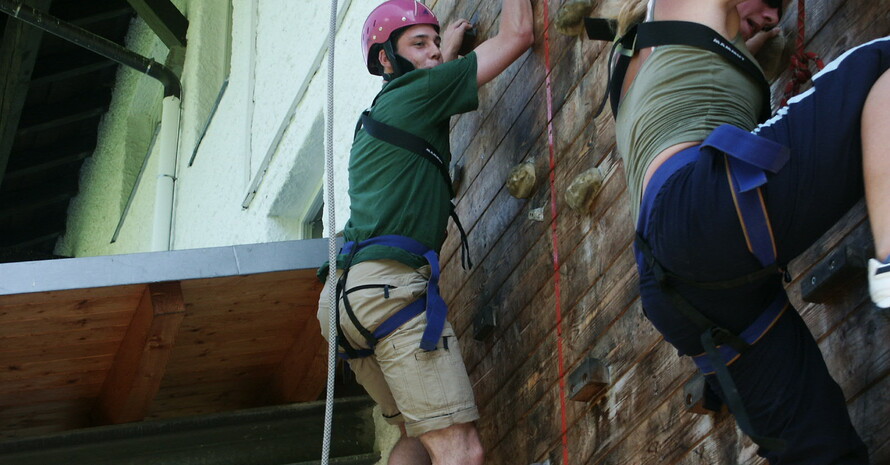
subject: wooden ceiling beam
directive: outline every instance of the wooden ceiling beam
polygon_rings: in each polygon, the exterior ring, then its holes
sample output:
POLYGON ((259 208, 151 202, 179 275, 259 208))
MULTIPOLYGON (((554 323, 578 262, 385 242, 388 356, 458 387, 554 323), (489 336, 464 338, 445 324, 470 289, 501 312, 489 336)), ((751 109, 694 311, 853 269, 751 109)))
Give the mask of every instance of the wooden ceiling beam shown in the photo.
MULTIPOLYGON (((66 203, 76 195, 76 185, 75 188, 63 188, 56 192, 52 192, 35 198, 34 196, 22 197, 29 200, 20 200, 19 202, 9 201, 5 201, 0 202, 0 221, 8 221, 12 218, 29 213, 58 204, 66 203)), ((4 198, 18 196, 12 195, 10 196, 4 196, 4 198)))
MULTIPOLYGON (((88 26, 97 23, 133 15, 133 10, 128 7, 119 8, 109 10, 103 9, 101 11, 85 16, 75 18, 70 21, 71 24, 82 27, 88 26)), ((83 7, 83 3, 71 3, 79 8, 78 12, 82 11, 83 7)))
POLYGON ((17 136, 26 137, 41 132, 51 130, 93 118, 97 118, 103 115, 107 111, 107 107, 103 106, 95 106, 97 107, 88 108, 78 111, 73 111, 49 117, 45 120, 38 122, 30 122, 21 125, 17 132, 17 136))
POLYGON ((25 249, 32 248, 43 245, 47 243, 54 243, 62 233, 61 231, 56 231, 16 243, 6 247, 0 247, 0 249, 25 249))
POLYGON ((93 422, 101 424, 117 424, 143 420, 158 391, 174 346, 175 338, 185 314, 185 307, 180 282, 150 283, 146 288, 104 384, 99 399, 97 408, 93 412, 93 422))
POLYGON ((189 25, 188 21, 170 0, 128 0, 128 2, 168 48, 186 47, 186 36, 189 25))
POLYGON ((78 151, 63 155, 56 159, 50 160, 24 168, 16 169, 8 169, 6 181, 15 181, 30 176, 68 165, 81 162, 92 154, 92 151, 78 151))
MULTIPOLYGON (((0 50, 0 100, 0 186, 3 180, 26 98, 30 80, 38 54, 43 34, 41 30, 12 18, 8 18, 0 50)), ((25 0, 24 4, 44 11, 48 10, 53 0, 25 0)))
POLYGON ((40 148, 29 148, 12 152, 9 164, 7 167, 7 176, 20 170, 27 170, 35 166, 51 162, 59 158, 75 153, 85 152, 91 154, 95 150, 96 144, 95 134, 91 136, 84 132, 79 132, 61 140, 56 142, 49 146, 40 148))
MULTIPOLYGON (((3 221, 0 225, 0 248, 33 248, 45 242, 39 239, 54 235, 59 236, 64 232, 65 228, 64 215, 57 215, 62 218, 46 217, 56 215, 55 211, 51 214, 43 215, 36 221, 29 221, 26 226, 12 227, 6 226, 10 221, 3 221)), ((67 205, 62 205, 62 214, 67 205)))
POLYGON ((117 66, 118 64, 99 55, 84 49, 84 53, 65 53, 48 57, 36 66, 31 80, 32 84, 45 84, 77 77, 117 66))

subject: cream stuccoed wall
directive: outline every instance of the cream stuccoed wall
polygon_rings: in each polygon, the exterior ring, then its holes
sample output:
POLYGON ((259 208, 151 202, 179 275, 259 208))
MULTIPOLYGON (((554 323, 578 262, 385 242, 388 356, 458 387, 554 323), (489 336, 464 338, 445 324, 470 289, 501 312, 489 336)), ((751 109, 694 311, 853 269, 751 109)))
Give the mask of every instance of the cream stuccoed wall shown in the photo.
MULTIPOLYGON (((198 142, 226 74, 223 44, 229 27, 227 16, 228 0, 180 0, 174 2, 190 21, 182 74, 183 98, 173 211, 171 247, 177 249, 303 239, 303 224, 323 189, 327 90, 327 50, 330 3, 287 0, 232 0, 230 71, 227 85, 203 138, 198 142)), ((158 82, 133 70, 120 69, 111 107, 101 123, 98 147, 81 172, 81 193, 72 201, 66 234, 59 241, 56 252, 68 256, 107 255, 150 250, 156 172, 157 146, 153 148, 137 190, 115 242, 111 242, 125 208, 130 189, 148 151, 160 116, 162 89, 158 82)), ((348 218, 346 166, 356 118, 380 88, 380 78, 369 75, 363 65, 359 38, 361 25, 378 0, 339 0, 340 12, 335 61, 334 133, 336 229, 340 231, 348 218)), ((133 22, 127 43, 127 48, 164 64, 170 51, 138 17, 133 22)))

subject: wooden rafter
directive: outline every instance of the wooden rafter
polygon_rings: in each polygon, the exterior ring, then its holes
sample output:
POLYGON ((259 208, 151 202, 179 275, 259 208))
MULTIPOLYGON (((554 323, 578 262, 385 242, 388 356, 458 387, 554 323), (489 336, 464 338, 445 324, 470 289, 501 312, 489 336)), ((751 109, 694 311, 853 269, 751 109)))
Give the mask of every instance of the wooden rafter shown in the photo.
MULTIPOLYGON (((43 35, 43 31, 9 17, 0 48, 0 80, 0 184, 4 176, 27 94, 29 83, 34 67, 43 35)), ((53 0, 26 0, 25 4, 44 11, 48 10, 53 0)))
POLYGON ((188 27, 188 21, 170 0, 128 0, 128 2, 146 22, 149 26, 168 48, 172 48, 175 46, 186 47, 186 34, 188 27))
POLYGON ((94 421, 103 424, 116 424, 142 420, 157 393, 173 348, 175 338, 185 314, 185 309, 180 282, 153 283, 147 286, 102 389, 97 408, 94 412, 94 421))

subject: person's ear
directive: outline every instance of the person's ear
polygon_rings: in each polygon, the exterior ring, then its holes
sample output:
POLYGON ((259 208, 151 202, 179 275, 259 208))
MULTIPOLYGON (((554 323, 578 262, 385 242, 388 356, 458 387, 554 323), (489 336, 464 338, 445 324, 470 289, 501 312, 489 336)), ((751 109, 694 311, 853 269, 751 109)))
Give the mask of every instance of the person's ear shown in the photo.
POLYGON ((391 67, 391 63, 384 49, 383 50, 382 46, 378 52, 378 59, 381 64, 384 68, 391 67))

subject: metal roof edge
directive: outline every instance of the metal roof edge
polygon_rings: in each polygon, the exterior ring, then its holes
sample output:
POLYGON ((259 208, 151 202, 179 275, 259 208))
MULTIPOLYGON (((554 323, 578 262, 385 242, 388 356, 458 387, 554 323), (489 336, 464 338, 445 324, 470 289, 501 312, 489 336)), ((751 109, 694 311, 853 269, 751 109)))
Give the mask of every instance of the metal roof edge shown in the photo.
POLYGON ((7 295, 172 281, 212 278, 317 268, 328 259, 327 238, 180 250, 10 263, 0 264, 0 295, 7 295))

